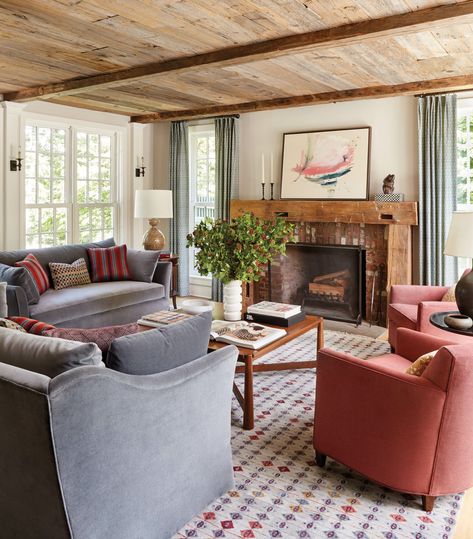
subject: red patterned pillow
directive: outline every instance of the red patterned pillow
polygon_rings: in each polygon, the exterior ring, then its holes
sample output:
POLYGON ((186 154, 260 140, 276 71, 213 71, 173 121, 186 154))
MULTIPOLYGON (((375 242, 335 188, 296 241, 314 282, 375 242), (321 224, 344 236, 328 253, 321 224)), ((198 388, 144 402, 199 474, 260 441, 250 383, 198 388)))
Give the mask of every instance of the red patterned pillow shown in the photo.
POLYGON ((45 331, 51 330, 55 329, 55 326, 50 324, 33 319, 27 317, 13 316, 9 316, 8 319, 14 322, 22 327, 29 333, 37 335, 43 335, 45 331))
POLYGON ((25 267, 29 272, 40 294, 42 294, 50 288, 49 279, 47 274, 37 259, 34 255, 30 253, 26 256, 24 260, 16 262, 15 266, 21 267, 25 267))
POLYGON ((92 282, 116 281, 128 280, 130 275, 127 263, 127 245, 122 245, 106 248, 88 248, 87 250, 90 262, 92 282))
POLYGON ((139 332, 138 324, 134 323, 124 325, 86 329, 78 328, 55 328, 44 332, 43 335, 45 336, 61 338, 86 343, 95 343, 100 348, 102 352, 106 352, 115 338, 139 332))

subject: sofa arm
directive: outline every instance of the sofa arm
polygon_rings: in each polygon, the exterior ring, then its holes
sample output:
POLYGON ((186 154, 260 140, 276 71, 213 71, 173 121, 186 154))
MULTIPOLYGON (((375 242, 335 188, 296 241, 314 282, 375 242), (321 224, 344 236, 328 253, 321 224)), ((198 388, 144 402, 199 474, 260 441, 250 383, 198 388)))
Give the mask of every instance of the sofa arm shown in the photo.
POLYGON ((159 261, 156 267, 155 272, 153 276, 153 282, 155 282, 164 285, 165 289, 165 293, 166 297, 170 297, 171 288, 172 268, 172 263, 168 261, 159 261))
MULTIPOLYGON (((459 311, 456 302, 432 301, 423 301, 419 303, 418 308, 417 327, 418 331, 426 333, 437 333, 434 326, 430 323, 430 316, 436 312, 459 311)), ((441 333, 445 333, 442 329, 437 331, 441 333)))
POLYGON ((446 396, 444 391, 424 378, 397 372, 379 362, 368 362, 327 348, 318 353, 314 437, 314 446, 318 452, 329 456, 371 478, 394 489, 420 493, 428 491, 435 451, 438 432, 446 396))
POLYGON ((422 301, 440 301, 449 288, 446 286, 434 286, 412 285, 393 285, 390 290, 390 303, 398 303, 415 305, 422 301))
POLYGON ((217 497, 232 487, 233 475, 230 439, 232 390, 237 354, 236 347, 228 346, 182 366, 156 375, 133 376, 98 367, 81 367, 62 374, 51 380, 50 393, 52 428, 61 486, 74 537, 172 537, 176 531, 217 497))
POLYGON ((442 338, 406 328, 399 328, 397 334, 397 344, 396 353, 401 356, 410 360, 414 361, 422 355, 439 349, 455 342, 448 338, 448 334, 442 338))
POLYGON ((29 309, 26 295, 23 289, 19 286, 7 285, 7 296, 8 316, 29 316, 29 309))

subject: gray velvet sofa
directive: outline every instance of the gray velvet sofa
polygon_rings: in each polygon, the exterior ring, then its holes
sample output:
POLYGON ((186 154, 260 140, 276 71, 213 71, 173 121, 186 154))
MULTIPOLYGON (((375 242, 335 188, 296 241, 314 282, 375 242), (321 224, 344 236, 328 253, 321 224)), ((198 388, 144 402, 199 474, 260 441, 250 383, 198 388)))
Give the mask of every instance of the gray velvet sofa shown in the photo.
MULTIPOLYGON (((21 286, 7 286, 8 312, 10 316, 26 316, 61 327, 75 327, 79 328, 100 327, 134 322, 143 315, 169 308, 169 300, 172 266, 170 262, 158 262, 151 283, 133 280, 96 283, 59 290, 49 289, 40 298, 37 304, 28 305, 26 294, 21 286)), ((0 251, 0 263, 9 266, 22 259, 29 253, 33 253, 49 274, 48 262, 71 263, 79 258, 84 257, 89 268, 89 263, 86 247, 109 247, 115 245, 114 239, 109 239, 101 242, 79 245, 72 245, 48 248, 11 251, 0 251)))
MULTIPOLYGON (((16 337, 7 337, 20 343, 15 358, 8 357, 8 346, 0 344, 0 413, 0 536, 8 539, 167 539, 215 499, 234 486, 230 440, 230 410, 237 349, 230 346, 179 365, 156 363, 167 370, 150 375, 131 375, 96 365, 75 367, 52 377, 9 364, 18 360, 18 350, 25 354, 23 340, 29 339, 33 345, 49 338, 36 336, 16 337)), ((61 345, 60 339, 50 339, 53 347, 69 355, 72 344, 61 345)), ((74 343, 90 355, 94 346, 74 343)), ((152 330, 142 339, 138 336, 134 340, 146 340, 161 330, 152 330)), ((36 365, 40 360, 39 355, 31 364, 36 365)))

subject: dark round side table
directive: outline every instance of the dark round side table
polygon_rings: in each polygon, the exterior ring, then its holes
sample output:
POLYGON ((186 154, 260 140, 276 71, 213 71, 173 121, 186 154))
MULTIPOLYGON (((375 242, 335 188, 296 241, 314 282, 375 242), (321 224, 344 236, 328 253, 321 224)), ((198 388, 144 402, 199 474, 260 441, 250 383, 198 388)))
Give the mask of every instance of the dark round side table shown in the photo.
POLYGON ((441 312, 433 313, 430 317, 430 322, 435 326, 446 331, 459 334, 473 337, 473 327, 467 330, 464 330, 452 328, 446 325, 444 321, 445 316, 455 314, 461 314, 457 311, 449 311, 447 312, 441 312))

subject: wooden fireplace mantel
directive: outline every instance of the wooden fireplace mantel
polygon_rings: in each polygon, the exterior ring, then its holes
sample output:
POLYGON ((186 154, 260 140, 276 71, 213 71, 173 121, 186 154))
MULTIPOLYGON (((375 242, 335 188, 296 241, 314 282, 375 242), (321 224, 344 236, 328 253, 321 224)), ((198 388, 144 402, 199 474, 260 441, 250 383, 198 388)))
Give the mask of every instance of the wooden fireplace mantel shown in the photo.
POLYGON ((417 202, 382 203, 373 201, 319 201, 297 200, 231 200, 231 217, 250 211, 262 218, 271 219, 281 214, 290 221, 299 222, 326 222, 405 225, 413 226, 418 225, 417 202))
POLYGON ((238 216, 245 212, 250 211, 260 218, 271 220, 279 215, 292 222, 319 223, 345 223, 386 226, 387 238, 387 257, 386 288, 388 292, 393 284, 412 284, 412 227, 418 225, 418 215, 417 202, 382 203, 373 201, 322 201, 300 200, 232 200, 230 210, 231 217, 238 216))

